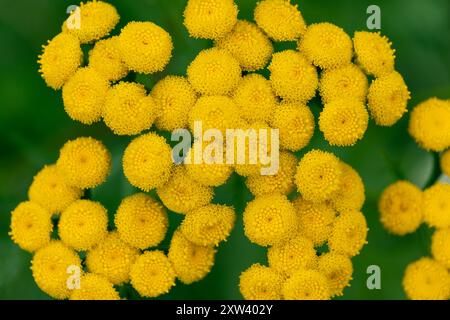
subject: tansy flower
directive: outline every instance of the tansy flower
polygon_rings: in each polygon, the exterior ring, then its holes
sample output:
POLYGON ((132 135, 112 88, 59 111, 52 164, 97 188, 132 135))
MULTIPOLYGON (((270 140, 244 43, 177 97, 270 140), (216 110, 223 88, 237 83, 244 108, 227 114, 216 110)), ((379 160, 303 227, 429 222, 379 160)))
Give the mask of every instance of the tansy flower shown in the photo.
POLYGON ((96 70, 100 74, 107 79, 111 81, 116 81, 121 79, 128 74, 128 69, 126 65, 123 61, 119 50, 118 43, 118 36, 114 36, 104 40, 99 41, 95 44, 94 48, 89 51, 89 67, 96 70))
POLYGON ((69 205, 80 198, 83 193, 82 189, 68 185, 64 178, 60 173, 55 165, 47 165, 34 176, 33 181, 28 191, 28 196, 31 201, 40 205, 48 210, 52 214, 62 212, 69 205))
POLYGON ((296 5, 291 4, 289 0, 265 0, 258 2, 254 11, 254 18, 258 26, 271 38, 276 41, 292 41, 297 39, 305 33, 306 29, 306 24, 301 14, 296 5))
POLYGON ((359 31, 354 34, 353 42, 355 51, 356 59, 358 63, 365 71, 367 73, 376 77, 384 76, 394 71, 395 50, 391 48, 391 43, 387 37, 382 35, 378 32, 359 31))
POLYGON ((416 300, 446 300, 450 298, 450 275, 444 266, 429 258, 423 257, 407 266, 403 279, 403 287, 409 299, 416 300))
POLYGON ((151 95, 154 99, 158 107, 158 116, 155 122, 157 128, 161 130, 170 131, 181 128, 188 128, 188 115, 193 106, 196 101, 196 94, 188 81, 184 77, 176 76, 167 76, 155 84, 151 92, 151 95))
POLYGON ((450 184, 447 184, 438 182, 424 191, 423 194, 423 203, 424 221, 431 227, 441 228, 445 228, 450 226, 450 184))
POLYGON ((450 228, 445 228, 443 229, 439 229, 435 231, 432 237, 431 249, 433 256, 436 261, 440 263, 448 269, 450 269, 450 228))
POLYGON ((80 279, 80 287, 73 290, 70 296, 69 300, 120 300, 119 294, 114 288, 112 283, 105 278, 104 276, 92 273, 88 273, 83 275, 80 279))
POLYGON ((178 279, 185 284, 190 284, 204 278, 210 271, 214 263, 214 259, 216 250, 213 246, 199 246, 186 239, 181 232, 178 230, 173 233, 169 249, 168 256, 178 279))
POLYGON ((11 213, 11 222, 9 235, 14 243, 24 250, 31 252, 35 251, 47 245, 50 241, 50 237, 53 227, 51 219, 51 213, 39 205, 30 201, 26 201, 19 204, 11 213))
POLYGON ((323 133, 325 138, 329 143, 330 145, 345 146, 353 146, 357 141, 362 139, 367 129, 369 117, 368 113, 363 103, 359 100, 355 98, 339 98, 324 105, 324 107, 320 114, 319 121, 319 128, 323 133))
POLYGON ((117 231, 109 234, 106 238, 94 248, 87 252, 86 259, 86 264, 90 272, 106 277, 112 284, 119 285, 129 281, 129 274, 132 266, 139 254, 139 250, 132 247, 120 239, 117 231))
POLYGON ((31 268, 34 279, 39 288, 47 294, 56 299, 64 299, 69 297, 71 293, 68 284, 69 277, 68 268, 78 267, 81 271, 81 261, 76 252, 65 245, 60 241, 53 241, 36 252, 31 262, 31 268))
POLYGON ((96 187, 105 181, 111 169, 111 155, 104 145, 99 141, 90 137, 78 137, 80 138, 66 142, 64 146, 61 148, 59 157, 57 161, 57 168, 61 173, 63 177, 67 182, 69 184, 82 189, 96 187))
POLYGON ((103 118, 106 125, 117 135, 135 135, 151 127, 158 113, 158 108, 153 98, 146 95, 146 90, 142 84, 126 82, 120 82, 114 86, 108 91, 103 111, 103 118))
POLYGON ((329 152, 318 150, 312 150, 305 154, 298 164, 295 179, 296 184, 299 192, 305 200, 316 202, 319 202, 327 200, 331 198, 333 193, 338 190, 342 179, 342 170, 340 164, 340 160, 333 154, 329 152))
POLYGON ((168 293, 171 288, 175 285, 176 274, 169 260, 162 251, 146 251, 137 259, 131 270, 130 277, 133 288, 137 290, 140 295, 146 297, 156 297, 163 294, 168 293))
POLYGON ((118 47, 123 60, 130 70, 141 73, 150 74, 163 70, 171 58, 173 47, 172 39, 169 33, 159 26, 149 21, 143 22, 137 22, 133 21, 128 23, 121 31, 118 40, 118 47))
POLYGON ((390 232, 397 235, 404 235, 416 231, 423 219, 423 210, 422 191, 413 184, 407 181, 397 181, 386 188, 381 195, 379 202, 380 220, 384 227, 390 232))
POLYGON ((254 264, 246 270, 242 272, 239 278, 239 289, 244 299, 249 300, 281 300, 281 290, 284 279, 280 273, 271 268, 258 264, 254 264))
POLYGON ((449 177, 450 177, 450 149, 442 153, 440 160, 440 166, 443 173, 449 177))
POLYGON ((283 284, 282 293, 285 300, 329 300, 331 297, 331 290, 326 276, 316 270, 309 270, 302 268, 298 270, 283 284))
POLYGON ((391 126, 397 122, 407 111, 407 103, 410 98, 410 93, 402 77, 398 72, 395 71, 391 73, 373 80, 369 88, 368 95, 368 108, 376 124, 382 126, 391 126))
POLYGON ((188 67, 187 72, 188 79, 192 86, 198 93, 206 95, 226 95, 232 92, 237 85, 241 77, 241 69, 239 63, 228 51, 217 48, 210 48, 201 51, 191 63, 188 67))
POLYGON ((271 62, 268 68, 270 72, 270 80, 274 90, 277 95, 285 100, 294 101, 301 103, 305 103, 315 96, 315 93, 318 86, 318 78, 317 71, 313 65, 309 62, 302 53, 292 50, 284 50, 286 51, 277 52, 273 54, 271 62))
POLYGON ((334 252, 328 252, 320 256, 318 262, 318 271, 323 274, 327 278, 330 289, 331 296, 342 296, 344 288, 350 285, 349 283, 352 279, 353 267, 350 258, 344 255, 334 252))
POLYGON ((275 195, 266 195, 258 197, 248 203, 245 209, 243 217, 245 234, 251 242, 255 243, 261 246, 269 246, 282 243, 292 237, 296 232, 298 224, 296 211, 292 203, 283 195, 273 194, 275 195))
POLYGON ((82 63, 83 53, 78 39, 72 35, 61 33, 56 36, 43 47, 43 51, 37 60, 40 66, 39 71, 48 86, 56 90, 61 88, 64 84, 76 71, 81 64, 82 63))
POLYGON ((61 213, 60 219, 58 225, 58 231, 60 239, 68 246, 80 251, 85 251, 90 249, 102 241, 106 237, 107 233, 108 218, 107 211, 100 203, 88 200, 77 200, 61 213))
POLYGON ((109 84, 108 80, 95 70, 91 68, 87 67, 85 68, 80 68, 65 84, 62 89, 62 93, 64 108, 69 117, 74 120, 79 121, 85 124, 91 124, 100 120, 102 115, 102 110, 105 102, 105 98, 109 88, 109 84))
POLYGON ((244 20, 239 20, 234 27, 232 31, 223 37, 216 41, 216 46, 230 52, 238 61, 242 69, 246 71, 254 71, 264 68, 267 64, 273 52, 273 46, 271 42, 267 37, 262 30, 252 23, 244 20))
POLYGON ((230 32, 237 21, 238 8, 233 0, 189 0, 186 6, 183 14, 184 18, 184 24, 190 35, 195 38, 212 39, 217 39, 230 32))
POLYGON ((224 205, 210 204, 203 207, 195 209, 187 214, 186 215, 180 227, 180 230, 187 239, 197 245, 204 246, 217 246, 221 241, 225 241, 233 228, 236 218, 236 216, 233 208, 224 205))
POLYGON ((171 148, 166 142, 164 138, 154 133, 147 133, 136 138, 129 144, 125 150, 123 158, 123 168, 125 176, 131 184, 145 191, 160 187, 166 183, 170 176, 173 164, 172 159, 171 148))
POLYGON ((299 51, 303 52, 305 55, 314 65, 323 69, 329 69, 343 66, 350 63, 353 55, 353 47, 351 39, 342 28, 339 27, 330 23, 323 23, 311 24, 306 30, 305 34, 300 40, 298 44, 299 51))
POLYGON ((356 170, 355 170, 349 165, 341 161, 340 164, 342 173, 341 178, 341 182, 338 190, 332 194, 331 199, 330 199, 333 206, 338 212, 351 211, 359 211, 363 206, 365 199, 365 189, 364 184, 361 178, 356 170))
POLYGON ((143 193, 137 193, 123 199, 117 210, 114 220, 120 239, 132 246, 136 248, 143 249, 156 246, 164 239, 168 228, 168 219, 167 214, 163 206, 151 197, 143 193))
POLYGON ((367 242, 366 239, 368 230, 366 220, 363 214, 357 211, 349 211, 342 213, 336 218, 331 235, 328 242, 329 247, 331 251, 335 251, 339 253, 345 254, 351 257, 356 256, 367 242))

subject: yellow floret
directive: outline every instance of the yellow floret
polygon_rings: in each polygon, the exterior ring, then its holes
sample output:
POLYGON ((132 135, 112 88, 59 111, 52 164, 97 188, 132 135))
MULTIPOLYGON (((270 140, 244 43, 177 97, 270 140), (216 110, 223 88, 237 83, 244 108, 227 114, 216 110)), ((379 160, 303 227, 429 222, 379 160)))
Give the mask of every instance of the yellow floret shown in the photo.
POLYGON ((40 66, 39 71, 48 86, 56 90, 61 88, 64 84, 76 71, 81 64, 82 63, 83 53, 78 39, 72 35, 61 33, 48 42, 46 46, 43 46, 43 51, 37 60, 40 66))
POLYGON ((333 252, 329 252, 320 256, 318 263, 318 271, 322 273, 327 278, 329 283, 331 296, 342 296, 344 288, 350 285, 350 281, 352 280, 353 268, 350 258, 344 255, 333 252))
POLYGON ((63 211, 69 205, 80 198, 83 193, 82 189, 68 185, 64 178, 60 173, 55 165, 47 165, 34 176, 33 181, 28 191, 28 195, 30 200, 40 205, 46 209, 52 214, 59 213, 63 211))
POLYGON ((357 211, 361 210, 365 201, 365 189, 364 184, 362 180, 357 171, 347 164, 341 161, 340 164, 342 172, 340 188, 333 194, 331 198, 331 202, 333 206, 338 212, 351 211, 357 211))
POLYGON ((116 290, 111 282, 107 280, 104 276, 96 274, 91 273, 87 273, 82 276, 80 280, 80 287, 73 290, 70 296, 69 300, 120 300, 119 294, 116 290))
POLYGON ((297 271, 283 284, 282 293, 285 300, 329 300, 331 297, 331 292, 329 283, 325 275, 315 270, 309 270, 301 268, 297 271))
POLYGON ((440 166, 443 173, 449 177, 450 177, 450 149, 442 153, 440 160, 440 166))
POLYGON ((111 81, 116 81, 121 79, 127 75, 129 70, 126 65, 123 61, 119 50, 118 43, 118 36, 114 36, 104 40, 99 41, 95 44, 94 48, 89 51, 89 67, 93 68, 107 79, 111 81))
POLYGON ((328 242, 330 250, 347 255, 351 257, 358 255, 363 246, 367 243, 366 239, 368 230, 366 220, 363 214, 357 211, 349 211, 340 214, 335 220, 331 236, 328 242))
POLYGON ((154 188, 158 188, 166 183, 170 177, 173 164, 172 157, 171 148, 166 142, 164 138, 154 133, 148 133, 134 139, 127 147, 124 153, 123 160, 123 168, 124 174, 130 183, 144 191, 148 191, 154 188))
POLYGON ((395 71, 387 75, 378 78, 372 81, 368 91, 368 108, 376 124, 382 126, 391 126, 397 122, 407 111, 407 104, 410 97, 410 93, 402 77, 398 72, 395 71))
POLYGON ((433 235, 432 238, 431 248, 432 254, 435 260, 440 263, 448 269, 450 269, 450 228, 446 227, 448 228, 440 229, 436 230, 433 235))
POLYGON ((237 85, 241 77, 241 69, 239 63, 228 51, 217 48, 209 48, 201 51, 191 63, 187 70, 187 77, 192 86, 198 93, 208 95, 226 95, 232 92, 237 85))
POLYGON ((443 228, 450 227, 450 184, 447 184, 438 182, 434 186, 430 187, 423 192, 423 204, 424 220, 430 227, 443 228))
POLYGON ((281 274, 271 268, 258 264, 254 264, 246 270, 242 272, 239 278, 239 289, 244 299, 249 300, 281 300, 281 290, 284 279, 281 274))
POLYGON ((123 199, 116 213, 114 221, 120 238, 125 242, 136 248, 143 249, 156 246, 164 239, 168 228, 168 216, 163 206, 151 197, 143 193, 137 193, 123 199))

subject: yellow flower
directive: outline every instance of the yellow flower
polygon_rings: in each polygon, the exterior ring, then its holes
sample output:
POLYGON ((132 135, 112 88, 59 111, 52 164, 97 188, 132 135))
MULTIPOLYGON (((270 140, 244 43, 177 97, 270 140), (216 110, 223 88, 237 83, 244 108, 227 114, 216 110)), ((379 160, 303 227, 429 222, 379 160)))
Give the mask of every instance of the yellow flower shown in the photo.
POLYGON ((314 65, 323 69, 328 69, 335 68, 349 64, 351 61, 353 53, 353 45, 351 39, 341 27, 326 22, 324 23, 311 24, 307 29, 304 35, 301 39, 298 44, 299 51, 303 52, 305 55, 314 65))
POLYGON ((332 205, 338 212, 351 211, 357 211, 361 210, 365 201, 365 189, 364 184, 361 178, 356 170, 355 170, 349 165, 341 161, 340 164, 342 173, 340 186, 338 190, 332 194, 331 201, 332 205))
POLYGON ((120 300, 119 294, 114 288, 112 283, 105 278, 104 276, 96 274, 91 273, 87 273, 82 276, 80 280, 80 287, 73 290, 70 296, 69 300, 120 300))
POLYGON ((115 215, 114 222, 121 240, 136 248, 143 249, 156 246, 164 239, 168 228, 168 216, 163 206, 158 202, 149 196, 143 193, 137 193, 123 199, 115 215))
POLYGON ((51 219, 51 213, 39 205, 29 201, 21 202, 11 213, 11 222, 9 235, 14 243, 24 250, 31 252, 35 251, 47 245, 50 241, 50 237, 53 227, 51 219))
POLYGON ((431 248, 432 254, 435 260, 440 263, 448 269, 450 269, 450 228, 445 228, 443 229, 439 229, 435 231, 432 237, 432 241, 431 248))
POLYGON ((331 291, 326 276, 315 270, 309 270, 301 268, 297 271, 283 284, 282 293, 285 300, 329 300, 331 297, 331 291))
POLYGON ((171 148, 166 142, 164 138, 154 133, 147 133, 136 138, 128 145, 124 153, 123 160, 123 168, 125 176, 131 184, 145 191, 160 187, 166 183, 170 177, 173 164, 172 159, 171 148))
POLYGON ((107 79, 111 81, 116 81, 121 79, 127 75, 129 70, 126 65, 123 61, 119 50, 118 43, 118 36, 114 36, 104 40, 99 41, 95 44, 94 48, 89 51, 89 67, 96 70, 100 74, 107 79))
POLYGON ((276 41, 291 41, 296 40, 304 34, 306 30, 306 24, 301 14, 296 5, 291 4, 289 0, 265 0, 258 2, 254 12, 254 18, 258 26, 271 38, 276 41))
POLYGON ((241 69, 239 63, 228 51, 217 48, 210 48, 201 51, 191 63, 187 70, 187 77, 192 86, 198 93, 206 95, 226 95, 232 92, 236 87, 241 77, 241 69))
POLYGON ((123 60, 130 70, 141 73, 150 74, 163 70, 168 63, 172 55, 173 46, 172 39, 169 33, 159 26, 149 21, 143 22, 137 22, 133 21, 128 23, 121 31, 118 40, 118 47, 123 60))
POLYGON ((339 253, 345 254, 351 257, 358 255, 363 246, 367 243, 366 239, 368 230, 366 220, 363 214, 357 211, 349 211, 340 214, 335 220, 331 236, 328 242, 329 247, 331 251, 335 251, 339 253))
POLYGON ((442 153, 440 160, 440 166, 443 173, 449 177, 450 177, 450 149, 442 153))
POLYGON ((320 256, 318 262, 318 271, 323 274, 327 278, 329 283, 331 296, 342 296, 345 287, 350 286, 350 282, 352 279, 353 267, 350 258, 344 255, 338 253, 332 252, 328 252, 320 256))
POLYGON ((284 279, 279 273, 271 268, 258 264, 254 264, 250 267, 241 273, 239 280, 239 289, 244 299, 249 300, 281 300, 281 290, 284 279))
POLYGON ((195 38, 210 39, 217 39, 230 32, 237 21, 238 8, 233 0, 189 0, 184 11, 184 24, 190 35, 195 38))
POLYGON ((424 220, 430 227, 443 228, 450 227, 450 185, 448 184, 438 182, 434 185, 423 191, 423 200, 424 220))

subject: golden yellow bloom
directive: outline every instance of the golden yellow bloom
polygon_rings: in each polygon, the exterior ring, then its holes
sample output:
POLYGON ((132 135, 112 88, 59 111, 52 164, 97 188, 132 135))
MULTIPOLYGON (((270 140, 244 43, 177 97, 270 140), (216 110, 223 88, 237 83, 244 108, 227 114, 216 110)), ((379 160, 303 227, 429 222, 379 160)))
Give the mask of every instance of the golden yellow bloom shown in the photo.
POLYGON ((339 188, 336 192, 332 194, 331 201, 332 205, 338 212, 351 211, 360 211, 365 201, 365 189, 364 184, 361 178, 356 170, 355 170, 349 165, 341 161, 340 163, 342 174, 341 179, 341 183, 339 188))
POLYGON ((305 103, 315 96, 316 90, 318 86, 318 78, 317 71, 314 66, 310 63, 302 53, 292 50, 284 50, 286 51, 277 52, 273 54, 271 63, 268 68, 270 72, 270 80, 274 90, 277 95, 282 98, 289 101, 293 101, 301 103, 305 103))
POLYGON ((107 79, 111 81, 116 81, 121 79, 127 75, 129 70, 125 63, 123 61, 119 50, 118 43, 118 36, 114 36, 104 40, 99 41, 95 44, 94 48, 89 51, 89 67, 96 70, 100 74, 107 79))
POLYGON ((134 21, 128 23, 121 31, 118 41, 118 47, 123 60, 131 71, 148 74, 157 72, 163 70, 168 63, 172 55, 173 46, 172 39, 169 33, 159 26, 149 21, 143 22, 138 22, 134 21))
POLYGON ((233 0, 189 0, 184 11, 184 24, 190 35, 195 38, 210 39, 217 39, 230 32, 237 21, 238 8, 233 0))
POLYGON ((423 194, 423 200, 424 220, 430 227, 443 228, 450 227, 450 184, 447 184, 438 182, 424 191, 423 194))
POLYGON ((90 273, 88 273, 83 275, 80 279, 80 287, 73 290, 70 296, 69 300, 120 300, 119 293, 115 289, 112 284, 108 279, 101 275, 90 273))
POLYGON ((168 228, 168 216, 163 206, 151 197, 143 193, 137 193, 123 199, 115 215, 114 222, 121 240, 136 248, 143 249, 156 246, 164 239, 168 228))
POLYGON ((170 177, 173 164, 172 159, 171 149, 164 138, 154 133, 147 133, 136 138, 128 145, 124 153, 123 160, 123 166, 124 174, 130 183, 144 191, 148 191, 154 188, 158 188, 166 183, 170 177))
POLYGON ((349 283, 352 279, 353 267, 350 258, 344 255, 338 253, 332 252, 328 252, 320 256, 318 262, 318 271, 324 275, 328 280, 331 296, 342 296, 344 288, 350 285, 349 283))
POLYGON ((168 293, 175 283, 176 274, 169 260, 162 251, 146 251, 137 259, 131 270, 130 276, 132 285, 138 292, 141 296, 148 297, 156 297, 163 294, 168 293))
POLYGON ((435 260, 440 263, 448 269, 450 269, 450 228, 446 227, 448 228, 440 229, 435 231, 432 237, 431 251, 435 260))
POLYGON ((325 275, 316 270, 309 270, 301 268, 297 271, 283 284, 282 293, 285 300, 329 300, 331 297, 331 292, 329 283, 325 275))
POLYGON ((258 26, 271 38, 276 41, 292 41, 301 37, 306 32, 306 24, 301 14, 296 5, 291 4, 289 0, 264 0, 257 3, 257 5, 254 11, 254 18, 258 26))
POLYGON ((443 173, 449 177, 450 177, 450 149, 441 154, 440 162, 440 166, 443 173))
POLYGON ((328 69, 335 68, 349 64, 351 61, 353 53, 353 45, 351 39, 341 27, 326 22, 309 25, 305 33, 298 43, 299 50, 304 53, 308 60, 311 61, 314 65, 323 69, 328 69))
POLYGON ((90 137, 78 137, 80 138, 66 142, 64 146, 61 148, 59 157, 56 164, 58 169, 67 183, 76 187, 84 189, 96 187, 105 181, 111 169, 111 155, 102 142, 90 137))
POLYGON ((239 280, 239 289, 244 299, 249 300, 281 300, 281 290, 284 279, 281 274, 271 268, 258 264, 254 264, 250 267, 241 273, 239 280))
POLYGON ((187 77, 192 86, 198 93, 206 95, 226 95, 232 92, 237 85, 241 77, 241 69, 239 63, 228 51, 217 48, 210 48, 201 51, 191 63, 187 70, 187 77))
POLYGON ((340 214, 335 220, 331 236, 328 241, 328 245, 331 251, 335 251, 339 253, 345 254, 351 257, 358 255, 363 246, 367 243, 366 239, 368 230, 366 220, 363 214, 357 211, 349 211, 340 214))
POLYGON ((397 122, 407 111, 407 104, 410 97, 410 93, 402 77, 398 72, 395 71, 391 73, 373 80, 369 88, 368 95, 368 108, 376 124, 382 126, 391 126, 397 122))

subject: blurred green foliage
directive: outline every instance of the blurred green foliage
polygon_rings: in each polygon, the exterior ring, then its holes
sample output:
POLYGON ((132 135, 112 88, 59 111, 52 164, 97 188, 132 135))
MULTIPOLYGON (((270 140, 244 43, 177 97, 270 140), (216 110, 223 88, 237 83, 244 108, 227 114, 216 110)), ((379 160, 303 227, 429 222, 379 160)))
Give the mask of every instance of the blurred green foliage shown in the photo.
MULTIPOLYGON (((102 123, 88 127, 71 121, 64 112, 60 93, 47 88, 38 74, 37 57, 41 50, 41 45, 58 33, 65 17, 67 6, 77 2, 56 0, 0 0, 0 37, 1 41, 0 82, 0 299, 48 299, 35 284, 29 270, 31 255, 21 250, 10 241, 8 234, 11 210, 21 201, 26 200, 28 187, 34 174, 44 165, 55 162, 59 149, 66 140, 81 136, 91 135, 104 141, 114 155, 113 173, 106 183, 92 192, 92 197, 104 203, 112 216, 121 198, 136 191, 124 178, 121 169, 121 154, 131 138, 113 136, 102 123)), ((364 139, 352 148, 330 148, 317 129, 309 147, 300 154, 314 147, 331 150, 358 170, 365 182, 367 200, 363 211, 367 218, 369 227, 368 242, 361 254, 353 259, 355 272, 351 287, 346 289, 343 299, 405 299, 401 284, 404 268, 410 262, 429 253, 429 230, 424 227, 412 235, 398 237, 387 234, 378 221, 377 198, 385 186, 400 178, 406 178, 421 186, 425 185, 433 167, 432 155, 418 148, 406 132, 408 115, 398 123, 390 128, 375 127, 372 122, 364 139), (368 290, 366 286, 367 267, 373 264, 380 265, 382 273, 382 290, 368 290)), ((410 108, 426 97, 435 95, 450 99, 450 2, 446 0, 342 0, 338 1, 316 0, 297 1, 307 23, 328 21, 343 27, 351 36, 355 30, 366 30, 366 8, 371 4, 380 5, 382 15, 382 32, 392 40, 397 56, 396 67, 402 74, 412 93, 410 108)), ((213 270, 203 281, 187 286, 179 284, 162 299, 240 299, 238 279, 240 272, 255 262, 266 263, 265 250, 250 243, 243 234, 242 219, 238 219, 237 225, 228 241, 220 245, 213 270)), ((212 45, 209 41, 190 39, 182 23, 182 14, 186 0, 155 0, 112 1, 121 15, 121 22, 115 33, 130 20, 150 20, 164 27, 173 37, 175 48, 173 57, 165 72, 151 76, 138 76, 137 80, 145 84, 149 90, 157 80, 167 74, 184 74, 189 63, 201 49, 212 45)), ((251 198, 240 177, 234 175, 225 186, 218 188, 215 201, 234 205, 240 218, 247 201, 251 198)), ((239 6, 239 19, 251 19, 256 0, 235 0, 239 6)), ((170 213, 171 232, 182 219, 179 215, 170 213)), ((311 107, 317 116, 321 106, 314 101, 311 107)), ((295 43, 276 45, 276 49, 295 47, 295 43)))

